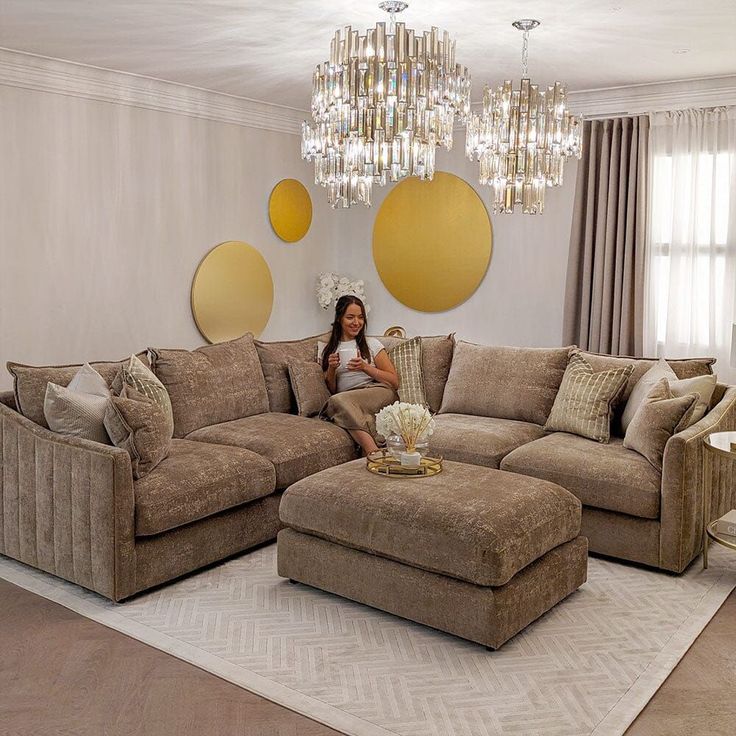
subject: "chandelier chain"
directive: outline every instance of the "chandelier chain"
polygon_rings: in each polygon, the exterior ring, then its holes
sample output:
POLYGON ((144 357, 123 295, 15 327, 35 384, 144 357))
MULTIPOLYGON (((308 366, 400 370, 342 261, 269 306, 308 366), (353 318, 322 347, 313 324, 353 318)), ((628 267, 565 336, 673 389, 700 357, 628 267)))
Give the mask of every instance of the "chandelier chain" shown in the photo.
POLYGON ((524 30, 523 34, 522 53, 522 78, 528 78, 528 51, 529 31, 524 30))

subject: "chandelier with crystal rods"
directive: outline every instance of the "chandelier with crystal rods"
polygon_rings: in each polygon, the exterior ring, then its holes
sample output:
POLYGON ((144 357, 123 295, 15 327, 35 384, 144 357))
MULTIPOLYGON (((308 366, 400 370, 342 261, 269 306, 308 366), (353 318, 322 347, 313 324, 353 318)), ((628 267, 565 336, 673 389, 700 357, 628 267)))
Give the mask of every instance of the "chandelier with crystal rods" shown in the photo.
POLYGON ((564 162, 570 156, 580 157, 582 153, 582 121, 567 110, 567 87, 559 81, 541 92, 537 84, 531 84, 528 74, 528 32, 541 24, 537 20, 525 19, 516 21, 512 25, 523 32, 522 59, 522 77, 519 89, 513 89, 511 80, 494 89, 485 86, 482 115, 473 114, 469 117, 466 130, 466 154, 471 160, 475 157, 479 161, 480 183, 492 187, 493 213, 512 213, 518 204, 525 214, 542 213, 544 208, 545 187, 562 185, 564 162))
POLYGON ((315 183, 327 188, 328 202, 334 206, 346 208, 360 202, 370 207, 372 184, 383 185, 411 176, 432 180, 435 168, 435 150, 438 145, 451 150, 455 117, 464 122, 470 110, 470 75, 467 68, 455 63, 455 42, 436 28, 418 34, 395 20, 395 14, 405 9, 408 3, 392 0, 378 6, 391 14, 390 24, 381 22, 361 35, 349 26, 337 31, 331 43, 329 60, 317 66, 313 77, 312 110, 313 126, 305 121, 302 126, 302 158, 314 161, 315 183))

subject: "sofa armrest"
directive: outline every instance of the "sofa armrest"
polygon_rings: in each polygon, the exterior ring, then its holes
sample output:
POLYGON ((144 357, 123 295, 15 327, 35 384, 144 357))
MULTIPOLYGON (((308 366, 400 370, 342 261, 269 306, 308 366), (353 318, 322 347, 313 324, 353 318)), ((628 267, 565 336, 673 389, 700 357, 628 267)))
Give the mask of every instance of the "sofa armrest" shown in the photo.
MULTIPOLYGON (((703 529, 702 518, 702 492, 703 440, 709 433, 736 430, 736 387, 726 387, 719 402, 697 423, 670 438, 664 451, 661 494, 660 567, 679 572, 683 570, 701 550, 703 529)), ((736 490, 733 486, 733 460, 713 458, 713 478, 711 504, 714 519, 735 506, 736 490)))
POLYGON ((124 450, 83 439, 61 436, 32 422, 4 404, 0 402, 0 553, 88 588, 114 600, 119 600, 133 593, 135 584, 134 514, 133 480, 129 455, 124 450))

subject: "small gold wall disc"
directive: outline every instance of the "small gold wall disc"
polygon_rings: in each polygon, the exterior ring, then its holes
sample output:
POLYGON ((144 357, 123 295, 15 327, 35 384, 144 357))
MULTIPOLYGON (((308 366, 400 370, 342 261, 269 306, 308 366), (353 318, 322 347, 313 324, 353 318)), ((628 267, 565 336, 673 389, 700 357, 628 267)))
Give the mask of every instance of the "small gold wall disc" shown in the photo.
POLYGON ((308 191, 302 183, 294 179, 284 179, 277 184, 272 191, 269 200, 269 216, 272 227, 279 238, 287 242, 294 242, 303 238, 309 230, 312 218, 312 202, 308 191))
POLYGON ((208 252, 199 265, 193 279, 191 291, 191 307, 197 327, 206 340, 211 343, 231 340, 250 332, 258 337, 268 323, 273 305, 273 282, 270 268, 261 254, 252 246, 240 241, 228 241, 218 245, 208 252))
POLYGON ((481 283, 488 269, 492 252, 492 231, 489 215, 480 197, 468 183, 453 174, 437 172, 432 181, 422 181, 414 177, 403 180, 385 198, 376 217, 373 232, 373 257, 379 276, 390 293, 403 304, 419 311, 438 312, 456 307, 470 297, 481 283))

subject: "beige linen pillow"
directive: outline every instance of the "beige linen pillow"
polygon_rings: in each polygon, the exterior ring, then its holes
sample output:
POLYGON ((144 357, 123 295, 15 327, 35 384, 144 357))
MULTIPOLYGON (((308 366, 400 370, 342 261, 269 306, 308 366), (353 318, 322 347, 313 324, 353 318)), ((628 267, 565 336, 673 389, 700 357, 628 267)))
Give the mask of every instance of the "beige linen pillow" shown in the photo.
POLYGON ((172 436, 174 424, 171 400, 165 387, 148 367, 133 354, 130 358, 122 367, 112 384, 112 390, 116 395, 120 395, 124 385, 130 387, 139 393, 151 399, 161 407, 170 426, 170 436, 172 436))
POLYGON ((623 442, 624 447, 635 451, 642 455, 657 469, 661 471, 665 446, 670 437, 687 426, 699 398, 697 394, 689 394, 679 397, 673 397, 667 379, 663 377, 650 392, 640 406, 629 426, 623 442))
POLYGON ((694 424, 704 417, 708 410, 717 382, 717 377, 714 375, 705 375, 677 380, 673 380, 669 381, 669 387, 674 397, 680 397, 693 393, 698 395, 698 399, 693 412, 689 419, 687 426, 681 427, 684 429, 694 424))
POLYGON ((633 365, 627 365, 614 369, 594 372, 591 366, 578 350, 573 350, 570 354, 569 362, 548 419, 544 427, 545 431, 559 431, 572 433, 604 443, 610 441, 610 427, 613 407, 616 400, 625 386, 633 369, 633 365))
POLYGON ((622 414, 621 421, 623 432, 625 433, 633 418, 637 410, 646 398, 651 390, 663 377, 670 381, 677 380, 677 376, 665 359, 659 359, 637 382, 632 389, 622 414))
POLYGON ((422 370, 422 337, 415 337, 408 340, 401 342, 388 350, 387 354, 397 371, 399 381, 398 394, 400 401, 425 406, 427 402, 424 387, 424 382, 422 370))
POLYGON ((290 359, 288 363, 290 382, 296 398, 298 415, 308 417, 316 416, 329 399, 331 394, 326 384, 321 365, 313 361, 298 361, 290 359))
POLYGON ((119 396, 112 396, 107 400, 104 421, 105 428, 115 446, 127 451, 130 456, 133 475, 136 480, 147 474, 168 456, 172 436, 173 426, 163 407, 153 399, 125 384, 119 396))
POLYGON ((110 396, 110 391, 104 378, 88 364, 84 364, 75 375, 67 387, 51 383, 47 384, 44 402, 44 416, 49 429, 63 435, 83 438, 106 444, 111 444, 104 426, 104 418, 107 402, 110 396))

